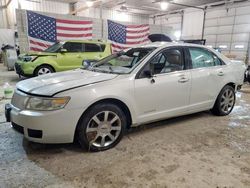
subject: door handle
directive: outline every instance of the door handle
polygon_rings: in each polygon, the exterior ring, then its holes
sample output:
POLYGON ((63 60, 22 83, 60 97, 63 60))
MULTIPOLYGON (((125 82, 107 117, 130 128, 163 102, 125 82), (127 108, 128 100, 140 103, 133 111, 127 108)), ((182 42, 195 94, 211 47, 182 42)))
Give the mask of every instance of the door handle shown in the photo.
POLYGON ((221 71, 216 75, 220 76, 224 76, 224 72, 221 71))
POLYGON ((189 79, 184 77, 183 77, 177 81, 180 83, 184 83, 189 81, 189 79))

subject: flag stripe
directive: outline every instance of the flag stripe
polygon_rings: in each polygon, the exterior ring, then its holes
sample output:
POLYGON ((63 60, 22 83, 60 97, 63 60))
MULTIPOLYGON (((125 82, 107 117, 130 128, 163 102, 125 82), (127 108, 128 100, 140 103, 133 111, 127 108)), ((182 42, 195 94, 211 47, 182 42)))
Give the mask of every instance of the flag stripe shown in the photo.
POLYGON ((137 28, 148 27, 150 25, 144 24, 142 25, 127 25, 127 28, 137 28))
POLYGON ((44 50, 39 48, 34 47, 30 47, 30 50, 33 51, 39 51, 37 52, 44 50))
POLYGON ((141 35, 127 36, 127 39, 134 39, 145 38, 146 37, 147 38, 149 33, 145 33, 147 34, 141 35))
POLYGON ((93 24, 85 24, 87 25, 79 24, 73 24, 59 23, 57 21, 56 26, 61 27, 77 28, 92 28, 93 26, 93 24))
POLYGON ((91 31, 92 29, 92 27, 83 27, 77 28, 71 27, 57 26, 56 29, 58 30, 73 31, 91 31))
POLYGON ((134 33, 143 32, 147 32, 148 33, 149 32, 149 28, 145 28, 142 30, 128 30, 127 28, 127 33, 134 33))
POLYGON ((88 21, 74 20, 68 20, 58 19, 56 20, 58 24, 59 23, 72 24, 78 24, 82 25, 83 24, 84 25, 88 24, 92 24, 92 21, 88 21))
POLYGON ((92 33, 82 34, 73 34, 61 33, 57 33, 57 36, 60 37, 71 37, 72 38, 73 37, 78 38, 87 37, 91 37, 92 35, 92 33))
POLYGON ((71 34, 92 34, 92 31, 75 31, 61 30, 57 30, 57 33, 71 34))
MULTIPOLYGON (((79 40, 83 40, 82 38, 78 38, 74 37, 70 38, 72 37, 58 37, 57 40, 60 41, 67 41, 72 40, 70 41, 79 40)), ((92 36, 88 36, 90 37, 85 37, 84 40, 90 40, 92 39, 92 36)))

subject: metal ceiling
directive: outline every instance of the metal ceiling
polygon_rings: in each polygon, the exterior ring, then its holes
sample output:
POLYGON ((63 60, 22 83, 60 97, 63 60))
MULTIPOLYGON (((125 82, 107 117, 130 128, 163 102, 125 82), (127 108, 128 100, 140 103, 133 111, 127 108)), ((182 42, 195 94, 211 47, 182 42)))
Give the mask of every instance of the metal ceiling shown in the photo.
MULTIPOLYGON (((143 14, 148 15, 162 14, 175 11, 181 10, 190 6, 204 7, 204 5, 211 4, 214 6, 221 5, 229 4, 235 2, 244 2, 249 0, 89 0, 87 1, 91 1, 95 2, 95 7, 99 7, 101 3, 103 8, 112 9, 114 9, 120 11, 127 11, 131 13, 143 14), (162 11, 160 5, 162 1, 166 1, 169 2, 167 10, 162 11), (179 4, 185 5, 187 6, 182 6, 179 4)), ((55 1, 73 3, 82 2, 86 2, 87 0, 52 0, 55 1)), ((88 7, 83 8, 87 10, 88 7)))

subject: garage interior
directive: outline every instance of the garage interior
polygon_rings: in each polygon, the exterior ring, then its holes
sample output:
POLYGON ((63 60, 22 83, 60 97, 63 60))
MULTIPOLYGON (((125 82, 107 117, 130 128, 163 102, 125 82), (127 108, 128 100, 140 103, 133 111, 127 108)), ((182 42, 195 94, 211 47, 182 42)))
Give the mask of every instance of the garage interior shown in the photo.
POLYGON ((242 87, 236 94, 236 101, 233 111, 227 116, 213 116, 210 111, 206 111, 156 122, 129 129, 120 143, 115 147, 109 150, 101 152, 91 152, 82 150, 78 143, 66 144, 41 144, 30 142, 12 128, 10 123, 5 120, 5 104, 12 102, 10 97, 6 95, 6 89, 14 90, 18 81, 30 79, 16 74, 13 65, 18 60, 17 50, 21 55, 31 50, 27 31, 28 27, 27 11, 32 11, 40 14, 58 19, 88 20, 92 22, 92 39, 108 40, 108 26, 107 19, 124 25, 143 24, 149 24, 149 34, 163 34, 170 37, 173 41, 178 42, 185 40, 205 40, 205 46, 216 49, 230 59, 244 62, 247 68, 250 64, 250 0, 143 0, 139 1, 129 0, 97 0, 93 1, 79 0, 0 0, 0 40, 1 51, 0 76, 0 187, 132 187, 148 187, 152 188, 175 187, 206 187, 227 188, 250 187, 250 87, 247 79, 242 87), (13 47, 3 48, 8 45, 13 47))

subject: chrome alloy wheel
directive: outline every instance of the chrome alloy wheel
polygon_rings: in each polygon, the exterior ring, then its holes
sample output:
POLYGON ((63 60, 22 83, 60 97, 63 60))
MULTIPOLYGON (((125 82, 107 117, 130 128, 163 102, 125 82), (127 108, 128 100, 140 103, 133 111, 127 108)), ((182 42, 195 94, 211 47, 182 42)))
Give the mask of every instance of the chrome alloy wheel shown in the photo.
POLYGON ((115 113, 111 111, 103 111, 93 116, 88 123, 86 130, 86 135, 90 146, 92 145, 99 148, 106 147, 110 145, 116 141, 120 134, 122 126, 120 117, 115 113))
POLYGON ((49 68, 43 67, 42 68, 38 70, 38 75, 42 75, 46 74, 51 73, 51 70, 49 68))
POLYGON ((220 103, 221 110, 225 113, 229 113, 232 109, 234 105, 235 99, 234 91, 229 89, 226 89, 222 95, 220 103))

